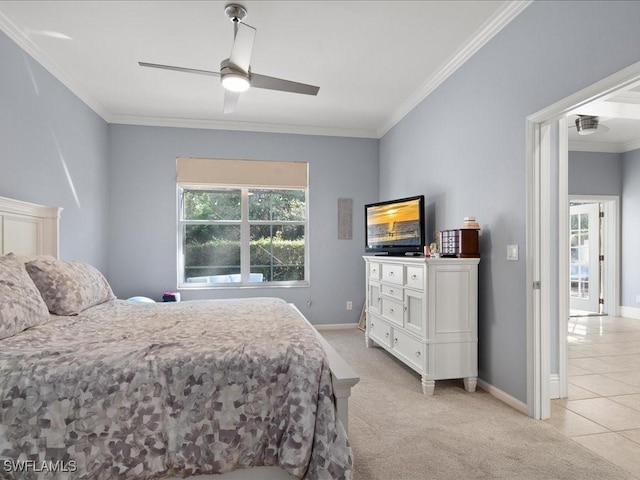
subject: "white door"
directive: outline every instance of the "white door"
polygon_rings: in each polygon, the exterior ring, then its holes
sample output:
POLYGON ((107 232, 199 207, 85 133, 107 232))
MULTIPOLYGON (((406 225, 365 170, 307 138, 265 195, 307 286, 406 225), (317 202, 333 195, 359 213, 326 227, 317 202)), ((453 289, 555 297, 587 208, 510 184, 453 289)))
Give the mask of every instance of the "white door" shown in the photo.
POLYGON ((570 309, 594 313, 599 313, 600 283, 599 258, 600 252, 599 203, 585 203, 587 204, 570 205, 570 309))

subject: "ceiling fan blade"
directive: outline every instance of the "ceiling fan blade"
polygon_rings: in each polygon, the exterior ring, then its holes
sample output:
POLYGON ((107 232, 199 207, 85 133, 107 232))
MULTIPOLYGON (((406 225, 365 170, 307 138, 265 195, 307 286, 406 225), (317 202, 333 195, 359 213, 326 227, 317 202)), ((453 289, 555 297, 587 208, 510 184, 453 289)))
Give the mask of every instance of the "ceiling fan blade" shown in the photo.
POLYGON ((225 90, 224 95, 224 100, 223 113, 226 114, 231 113, 234 111, 240 96, 240 92, 236 92, 225 90))
POLYGON ((236 30, 234 42, 231 53, 228 61, 245 72, 249 71, 250 62, 253 48, 256 31, 256 29, 244 23, 236 23, 236 30))
POLYGON ((144 62, 138 62, 139 66, 148 67, 169 70, 181 72, 185 73, 189 73, 219 77, 221 73, 212 71, 196 69, 174 66, 166 65, 144 62))
POLYGON ((251 73, 250 82, 252 87, 275 90, 310 95, 318 95, 319 87, 311 85, 290 81, 274 77, 251 73))

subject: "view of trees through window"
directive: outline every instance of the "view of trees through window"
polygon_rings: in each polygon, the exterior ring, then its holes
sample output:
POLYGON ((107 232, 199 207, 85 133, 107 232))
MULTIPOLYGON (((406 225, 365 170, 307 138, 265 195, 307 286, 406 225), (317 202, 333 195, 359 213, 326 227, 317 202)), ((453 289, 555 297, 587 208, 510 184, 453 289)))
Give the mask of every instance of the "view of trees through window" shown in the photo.
POLYGON ((214 283, 222 281, 240 281, 243 245, 248 249, 249 282, 303 281, 305 277, 306 192, 301 190, 238 188, 193 189, 184 188, 182 192, 181 231, 184 256, 184 277, 186 282, 199 283, 214 283), (248 213, 243 219, 243 211, 248 213))

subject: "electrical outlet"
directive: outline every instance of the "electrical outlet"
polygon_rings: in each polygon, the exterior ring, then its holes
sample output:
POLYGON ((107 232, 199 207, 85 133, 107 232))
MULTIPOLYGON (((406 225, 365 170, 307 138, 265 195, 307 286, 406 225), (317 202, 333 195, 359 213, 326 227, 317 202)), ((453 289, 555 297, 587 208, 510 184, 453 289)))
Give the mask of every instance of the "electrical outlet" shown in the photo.
POLYGON ((517 261, 519 256, 518 253, 518 245, 507 245, 507 260, 510 261, 517 261))
POLYGON ((347 301, 346 304, 346 310, 352 310, 352 301, 347 301))

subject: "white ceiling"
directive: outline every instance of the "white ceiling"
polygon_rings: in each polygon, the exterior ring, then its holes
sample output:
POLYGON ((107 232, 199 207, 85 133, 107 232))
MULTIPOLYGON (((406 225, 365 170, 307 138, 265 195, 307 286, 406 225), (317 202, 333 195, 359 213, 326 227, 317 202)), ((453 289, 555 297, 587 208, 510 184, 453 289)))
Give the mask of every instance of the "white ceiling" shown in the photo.
POLYGON ((233 38, 233 26, 223 12, 228 1, 0 1, 0 28, 109 123, 179 126, 337 135, 379 138, 531 2, 473 1, 239 1, 249 11, 245 22, 257 29, 251 65, 253 72, 321 86, 317 97, 254 88, 243 94, 234 114, 222 114, 223 91, 218 78, 138 67, 137 61, 142 61, 218 71, 220 61, 229 56, 233 38))
MULTIPOLYGON (((234 28, 224 13, 225 1, 0 1, 0 28, 106 120, 111 123, 178 126, 338 135, 379 138, 530 3, 528 2, 481 1, 241 1, 248 11, 247 23, 258 29, 251 63, 254 72, 321 86, 318 97, 254 89, 243 94, 234 114, 222 114, 223 90, 217 78, 138 67, 138 60, 218 71, 220 61, 230 54, 234 28)), ((569 116, 569 145, 571 150, 621 152, 640 148, 640 86, 577 109, 575 114, 598 115, 605 128, 589 136, 579 136, 574 126, 576 115, 569 116)))
POLYGON ((611 94, 577 109, 568 119, 569 127, 569 149, 576 151, 586 151, 620 153, 640 148, 640 87, 632 86, 625 90, 611 94), (595 133, 585 136, 578 135, 575 125, 577 114, 599 116, 599 124, 607 128, 598 128, 595 133))

